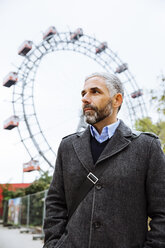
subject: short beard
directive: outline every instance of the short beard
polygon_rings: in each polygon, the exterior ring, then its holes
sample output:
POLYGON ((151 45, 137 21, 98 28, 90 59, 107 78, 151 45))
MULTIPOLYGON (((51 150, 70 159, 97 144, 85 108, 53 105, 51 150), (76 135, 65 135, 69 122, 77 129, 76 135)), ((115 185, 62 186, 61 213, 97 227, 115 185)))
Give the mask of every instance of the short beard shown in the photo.
POLYGON ((93 110, 94 112, 93 114, 88 112, 83 111, 84 117, 84 119, 87 123, 92 125, 97 123, 103 120, 107 117, 112 115, 113 114, 112 101, 113 100, 110 100, 104 109, 100 109, 100 110, 96 107, 89 104, 85 105, 84 108, 89 108, 93 110))

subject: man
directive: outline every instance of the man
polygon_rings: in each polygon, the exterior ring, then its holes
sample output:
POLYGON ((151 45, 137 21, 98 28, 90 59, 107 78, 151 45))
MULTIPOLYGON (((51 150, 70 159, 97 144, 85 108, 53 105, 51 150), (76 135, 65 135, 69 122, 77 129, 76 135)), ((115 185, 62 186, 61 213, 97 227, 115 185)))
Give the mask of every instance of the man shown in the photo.
POLYGON ((58 152, 54 176, 49 190, 46 202, 46 217, 44 226, 45 236, 45 248, 137 248, 165 248, 165 157, 161 149, 159 140, 154 134, 142 133, 133 133, 122 121, 117 119, 117 114, 121 106, 124 94, 122 85, 120 81, 116 76, 105 73, 96 73, 86 78, 82 94, 82 105, 85 121, 90 124, 85 131, 81 133, 77 133, 64 138, 61 143, 58 152), (80 190, 83 186, 85 181, 91 181, 92 186, 88 192, 81 200, 74 210, 70 217, 70 213, 75 203, 82 193, 80 190), (100 168, 104 168, 102 175, 98 178, 94 175, 89 173, 95 169, 100 170, 100 168), (151 218, 150 227, 152 229, 148 232, 147 221, 149 215, 151 218))

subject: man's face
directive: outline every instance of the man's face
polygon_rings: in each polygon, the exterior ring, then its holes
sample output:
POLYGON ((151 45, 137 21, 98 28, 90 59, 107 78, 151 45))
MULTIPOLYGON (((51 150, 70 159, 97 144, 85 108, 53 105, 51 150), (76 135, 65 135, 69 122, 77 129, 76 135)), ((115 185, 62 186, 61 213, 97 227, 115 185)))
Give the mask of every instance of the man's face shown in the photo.
POLYGON ((112 100, 111 100, 109 91, 105 83, 104 79, 103 79, 99 77, 92 77, 85 82, 84 87, 84 88, 81 93, 82 95, 82 104, 83 112, 85 119, 86 122, 90 124, 94 124, 105 119, 107 117, 112 115, 113 111, 112 104, 112 100))

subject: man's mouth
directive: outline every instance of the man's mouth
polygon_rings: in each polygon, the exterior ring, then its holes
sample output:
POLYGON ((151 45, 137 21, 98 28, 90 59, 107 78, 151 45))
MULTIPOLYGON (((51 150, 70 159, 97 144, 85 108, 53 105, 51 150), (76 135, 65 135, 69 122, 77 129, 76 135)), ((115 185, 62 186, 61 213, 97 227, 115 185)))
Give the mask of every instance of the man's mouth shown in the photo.
POLYGON ((84 113, 88 111, 95 111, 95 108, 92 106, 88 104, 89 105, 84 105, 83 109, 84 113))
POLYGON ((91 108, 84 108, 84 112, 94 110, 91 108))

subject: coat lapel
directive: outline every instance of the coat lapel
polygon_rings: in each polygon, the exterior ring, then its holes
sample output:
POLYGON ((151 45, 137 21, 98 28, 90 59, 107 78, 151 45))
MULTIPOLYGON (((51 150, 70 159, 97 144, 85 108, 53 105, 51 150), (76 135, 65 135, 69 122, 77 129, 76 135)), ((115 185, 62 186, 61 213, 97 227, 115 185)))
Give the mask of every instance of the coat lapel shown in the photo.
POLYGON ((116 154, 121 151, 128 146, 131 142, 130 138, 132 137, 132 133, 131 129, 126 126, 123 122, 123 121, 120 120, 120 123, 118 128, 117 128, 115 133, 110 140, 101 154, 96 164, 97 164, 105 159, 106 159, 116 154))
MULTIPOLYGON (((130 128, 128 128, 120 119, 120 123, 115 133, 108 143, 103 151, 100 156, 96 164, 97 164, 106 159, 116 154, 121 151, 129 145, 131 141, 130 139, 132 136, 132 132, 130 128)), ((77 134, 77 135, 73 141, 73 146, 78 157, 80 161, 86 169, 86 170, 91 171, 94 167, 93 160, 91 152, 90 139, 90 131, 89 126, 83 133, 77 134)))
POLYGON ((74 140, 73 141, 73 146, 78 157, 80 161, 86 169, 86 170, 91 171, 94 167, 93 160, 91 152, 90 137, 90 132, 89 127, 82 133, 78 133, 74 140))

